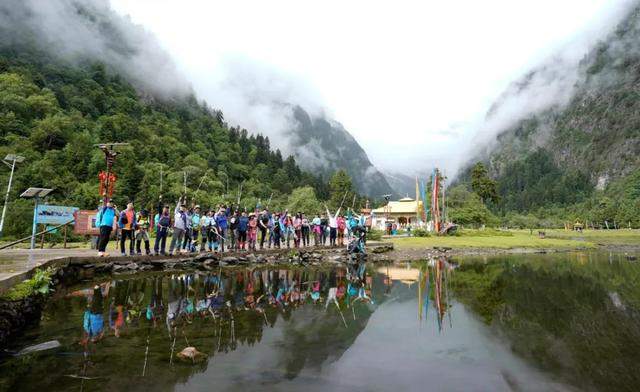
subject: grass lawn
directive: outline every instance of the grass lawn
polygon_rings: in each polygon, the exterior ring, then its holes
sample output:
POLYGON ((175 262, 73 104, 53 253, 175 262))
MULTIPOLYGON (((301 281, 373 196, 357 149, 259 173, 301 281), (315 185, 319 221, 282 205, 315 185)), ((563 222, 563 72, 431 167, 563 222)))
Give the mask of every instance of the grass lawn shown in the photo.
POLYGON ((582 233, 578 233, 561 230, 546 230, 546 239, 538 238, 537 229, 531 235, 529 230, 514 230, 506 232, 500 232, 492 230, 483 231, 471 230, 463 230, 460 236, 395 238, 386 240, 393 242, 398 249, 409 249, 439 247, 464 248, 485 248, 508 249, 520 248, 541 249, 561 249, 594 248, 605 245, 611 246, 620 245, 640 245, 640 230, 594 231, 586 231, 582 233))

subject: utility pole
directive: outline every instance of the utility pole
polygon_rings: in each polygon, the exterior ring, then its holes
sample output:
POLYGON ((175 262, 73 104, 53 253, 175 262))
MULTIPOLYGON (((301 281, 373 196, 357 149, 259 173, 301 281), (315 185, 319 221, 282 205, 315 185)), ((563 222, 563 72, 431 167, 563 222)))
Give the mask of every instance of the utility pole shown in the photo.
POLYGON ((2 237, 3 233, 4 222, 9 198, 10 191, 16 163, 20 163, 24 161, 25 157, 13 154, 8 154, 3 161, 7 166, 11 168, 11 171, 7 188, 7 191, 5 195, 5 199, 1 217, 0 222, 0 237, 2 237))
POLYGON ((111 183, 112 179, 112 168, 115 162, 116 156, 119 154, 116 150, 117 147, 130 145, 128 143, 103 143, 95 145, 99 148, 104 152, 106 162, 107 170, 104 182, 104 196, 103 201, 105 205, 110 201, 111 195, 110 189, 115 185, 111 183))

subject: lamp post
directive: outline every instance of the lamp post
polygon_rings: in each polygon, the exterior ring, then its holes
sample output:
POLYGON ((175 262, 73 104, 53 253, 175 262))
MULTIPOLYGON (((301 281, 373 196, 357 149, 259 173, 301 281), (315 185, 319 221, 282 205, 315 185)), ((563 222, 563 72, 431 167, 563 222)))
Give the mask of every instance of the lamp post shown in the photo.
POLYGON ((20 163, 24 161, 25 157, 13 154, 9 154, 1 161, 11 168, 11 171, 7 188, 7 191, 5 195, 5 199, 1 217, 0 220, 0 237, 2 237, 5 217, 6 213, 11 186, 16 163, 20 163))
POLYGON ((46 196, 53 191, 53 189, 45 188, 30 187, 24 192, 19 196, 22 198, 33 198, 35 201, 31 240, 30 249, 35 249, 35 239, 37 224, 37 218, 39 202, 41 198, 46 196))

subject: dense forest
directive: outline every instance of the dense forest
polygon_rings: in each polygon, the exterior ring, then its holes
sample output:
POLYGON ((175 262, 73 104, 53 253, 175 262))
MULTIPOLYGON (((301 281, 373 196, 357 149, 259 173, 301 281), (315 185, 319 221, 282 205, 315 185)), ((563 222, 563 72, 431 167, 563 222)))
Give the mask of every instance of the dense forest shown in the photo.
MULTIPOLYGON (((114 166, 118 178, 113 201, 120 205, 132 200, 140 207, 152 208, 161 193, 167 201, 174 201, 184 192, 185 176, 187 195, 204 206, 212 206, 219 202, 236 203, 239 196, 241 206, 255 206, 259 199, 264 206, 271 197, 272 206, 285 207, 290 193, 296 188, 305 187, 321 199, 329 199, 328 181, 302 171, 291 157, 283 157, 279 150, 271 150, 269 138, 250 134, 246 130, 230 127, 225 123, 223 114, 192 96, 185 99, 157 99, 151 96, 143 96, 118 74, 110 71, 100 62, 88 62, 80 66, 64 63, 40 50, 23 46, 5 46, 0 49, 0 155, 16 153, 26 157, 25 163, 18 164, 11 193, 7 219, 6 234, 12 236, 25 234, 30 226, 32 202, 18 199, 18 195, 29 186, 54 188, 56 192, 46 201, 84 208, 95 208, 98 204, 98 173, 106 167, 104 155, 94 144, 108 142, 124 142, 130 145, 121 148, 114 166)), ((5 185, 9 175, 8 170, 3 170, 0 178, 5 185)))

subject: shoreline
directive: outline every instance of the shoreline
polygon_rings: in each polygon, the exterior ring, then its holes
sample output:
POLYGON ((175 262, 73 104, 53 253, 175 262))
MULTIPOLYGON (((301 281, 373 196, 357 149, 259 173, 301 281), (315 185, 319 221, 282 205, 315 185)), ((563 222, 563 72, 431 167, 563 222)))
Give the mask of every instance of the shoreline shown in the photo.
POLYGON ((449 257, 480 256, 516 255, 525 254, 544 254, 561 253, 606 251, 620 253, 640 253, 640 245, 627 245, 629 244, 617 245, 608 244, 595 247, 555 248, 542 248, 524 247, 506 248, 484 247, 443 247, 439 246, 429 247, 396 247, 383 255, 390 261, 416 261, 434 257, 440 257, 445 256, 449 257))

